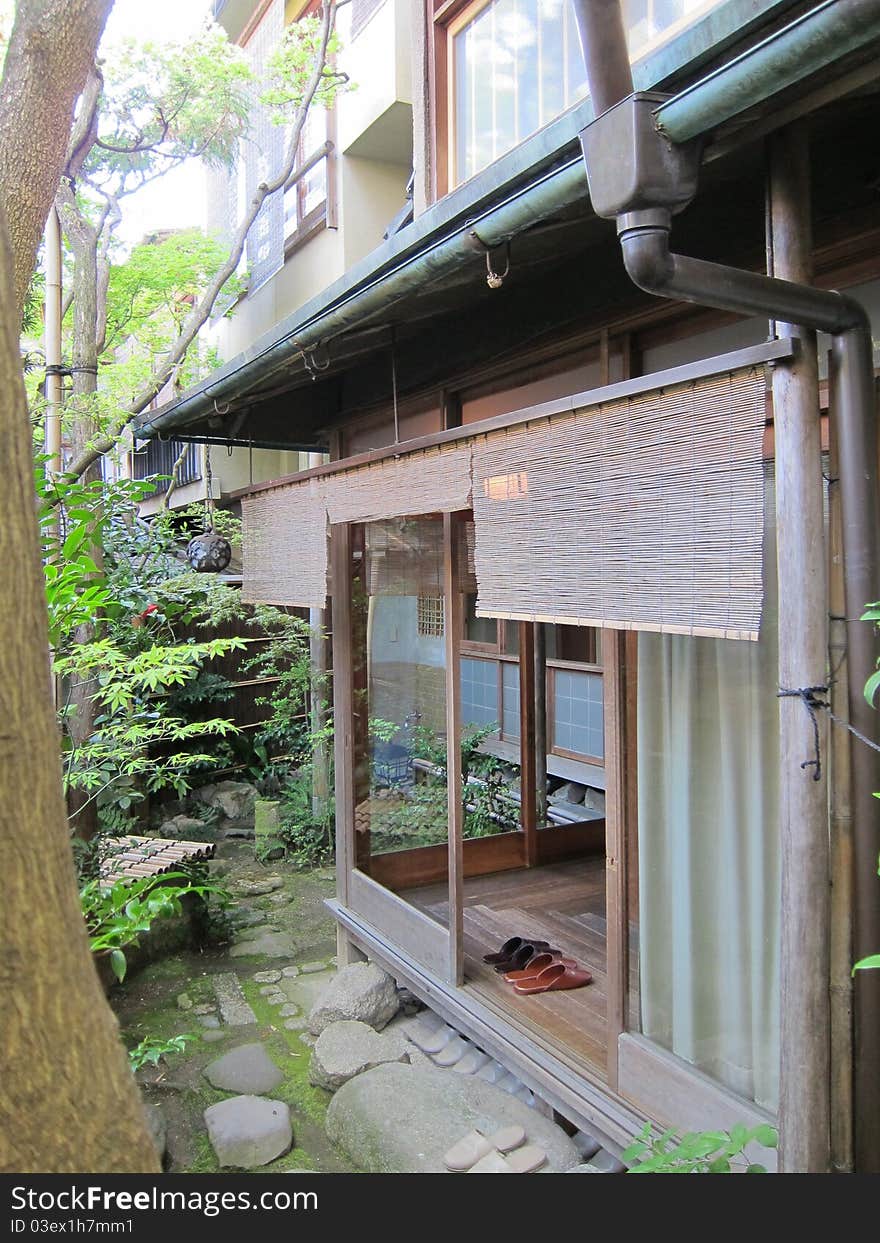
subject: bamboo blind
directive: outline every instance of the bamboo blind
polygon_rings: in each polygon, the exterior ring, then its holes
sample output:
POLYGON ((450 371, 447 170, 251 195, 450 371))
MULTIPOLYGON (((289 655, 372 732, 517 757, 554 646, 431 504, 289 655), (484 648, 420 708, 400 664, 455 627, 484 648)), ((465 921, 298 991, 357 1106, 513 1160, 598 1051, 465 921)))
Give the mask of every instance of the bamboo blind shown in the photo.
POLYGON ((307 480, 242 497, 243 541, 243 571, 242 598, 245 602, 320 608, 326 604, 328 563, 327 548, 327 517, 322 480, 307 480))
POLYGON ((438 599, 443 597, 443 546, 442 525, 438 519, 388 519, 367 524, 365 543, 367 563, 368 595, 411 596, 438 599))
POLYGON ((746 639, 758 638, 762 601, 763 474, 762 442, 765 420, 765 385, 762 369, 748 369, 488 433, 475 442, 473 453, 473 507, 476 526, 477 615, 746 639))
POLYGON ((471 444, 466 442, 439 446, 349 470, 326 478, 325 485, 330 523, 365 522, 404 516, 469 509, 471 496, 471 444))

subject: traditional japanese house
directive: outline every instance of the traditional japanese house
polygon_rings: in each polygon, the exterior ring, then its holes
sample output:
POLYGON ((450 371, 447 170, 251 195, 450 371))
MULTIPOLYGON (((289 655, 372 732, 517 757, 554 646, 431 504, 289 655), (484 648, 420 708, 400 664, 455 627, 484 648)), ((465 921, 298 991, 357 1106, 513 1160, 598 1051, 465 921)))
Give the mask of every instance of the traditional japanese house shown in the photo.
POLYGON ((372 957, 564 1116, 622 1148, 647 1119, 689 1129, 778 1121, 782 1169, 880 1169, 878 973, 850 974, 854 959, 880 949, 876 754, 845 728, 875 737, 874 714, 860 691, 877 657, 871 625, 857 620, 878 585, 875 405, 870 325, 880 325, 880 149, 876 133, 880 2, 623 3, 624 44, 617 0, 559 4, 532 0, 438 1, 407 6, 413 30, 414 217, 385 240, 200 385, 142 421, 140 434, 327 455, 300 473, 242 490, 245 591, 252 600, 330 609, 340 955, 372 957), (546 939, 589 968, 592 985, 519 996, 482 959, 510 936, 546 939))

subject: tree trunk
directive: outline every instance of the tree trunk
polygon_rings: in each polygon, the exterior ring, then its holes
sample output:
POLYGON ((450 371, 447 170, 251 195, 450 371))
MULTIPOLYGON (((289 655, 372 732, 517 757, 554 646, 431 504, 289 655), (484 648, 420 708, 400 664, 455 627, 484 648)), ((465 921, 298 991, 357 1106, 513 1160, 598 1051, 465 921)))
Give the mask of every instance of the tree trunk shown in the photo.
POLYGON ((18 4, 0 87, 0 207, 5 213, 12 250, 12 295, 8 304, 21 308, 33 272, 36 254, 67 152, 75 104, 89 72, 113 0, 32 0, 18 4))
MULTIPOLYGON (((59 774, 58 740, 51 700, 47 662, 48 632, 33 489, 32 445, 14 316, 0 319, 0 460, 4 465, 4 485, 0 491, 0 559, 13 590, 2 593, 0 663, 0 873, 3 877, 0 973, 5 1029, 0 1047, 0 1170, 8 1172, 155 1172, 160 1167, 147 1130, 139 1093, 93 964, 80 911, 59 774)), ((0 304, 10 306, 14 297, 12 257, 0 212, 0 304)))

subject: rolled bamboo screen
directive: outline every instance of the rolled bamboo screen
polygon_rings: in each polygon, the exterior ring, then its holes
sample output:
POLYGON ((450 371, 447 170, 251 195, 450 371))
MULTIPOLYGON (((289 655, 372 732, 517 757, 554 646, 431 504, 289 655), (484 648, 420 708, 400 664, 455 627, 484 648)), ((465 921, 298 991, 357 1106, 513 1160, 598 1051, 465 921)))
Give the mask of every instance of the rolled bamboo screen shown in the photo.
POLYGON ((383 520, 370 523, 366 529, 367 582, 369 595, 409 596, 439 598, 443 597, 443 539, 441 522, 437 519, 413 519, 404 518, 383 520))
POLYGON ((471 443, 466 442, 443 445, 352 469, 326 478, 325 485, 330 523, 366 522, 396 517, 460 510, 470 508, 471 484, 471 443))
POLYGON ((326 504, 323 493, 323 480, 316 479, 263 491, 242 497, 243 541, 243 572, 242 597, 245 602, 321 608, 326 604, 328 563, 327 545, 328 541, 326 504))
POLYGON ((763 369, 749 369, 512 427, 477 439, 473 453, 473 504, 476 535, 477 615, 746 639, 758 638, 762 603, 763 476, 762 442, 765 420, 765 386, 763 369))

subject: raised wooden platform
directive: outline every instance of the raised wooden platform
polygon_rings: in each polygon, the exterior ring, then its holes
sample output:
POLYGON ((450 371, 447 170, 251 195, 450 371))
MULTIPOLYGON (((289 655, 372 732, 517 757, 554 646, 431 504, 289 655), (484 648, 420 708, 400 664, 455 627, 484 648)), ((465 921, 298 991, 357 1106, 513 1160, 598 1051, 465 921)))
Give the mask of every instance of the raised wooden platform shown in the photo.
MULTIPOLYGON (((594 856, 537 867, 467 878, 464 883, 465 984, 505 1009, 559 1047, 604 1074, 607 1060, 607 998, 604 858, 594 856), (547 940, 586 967, 593 974, 593 983, 580 989, 521 996, 481 959, 511 936, 533 936, 547 940)), ((449 917, 445 884, 408 889, 401 896, 445 925, 449 917)))

